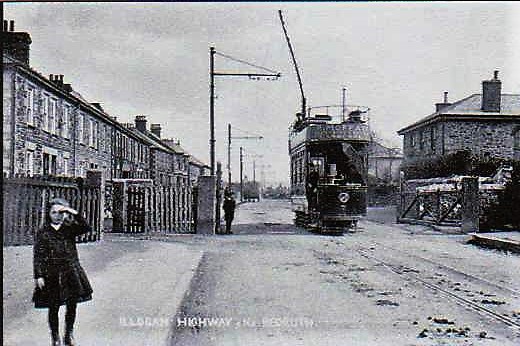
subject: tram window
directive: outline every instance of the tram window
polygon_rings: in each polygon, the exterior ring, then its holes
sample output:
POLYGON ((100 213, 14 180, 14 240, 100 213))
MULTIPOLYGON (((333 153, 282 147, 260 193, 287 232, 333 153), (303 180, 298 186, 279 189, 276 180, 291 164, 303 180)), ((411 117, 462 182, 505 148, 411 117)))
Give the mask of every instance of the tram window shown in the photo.
POLYGON ((320 157, 312 157, 311 160, 312 165, 317 168, 318 171, 320 176, 324 176, 325 175, 324 162, 324 158, 320 157))

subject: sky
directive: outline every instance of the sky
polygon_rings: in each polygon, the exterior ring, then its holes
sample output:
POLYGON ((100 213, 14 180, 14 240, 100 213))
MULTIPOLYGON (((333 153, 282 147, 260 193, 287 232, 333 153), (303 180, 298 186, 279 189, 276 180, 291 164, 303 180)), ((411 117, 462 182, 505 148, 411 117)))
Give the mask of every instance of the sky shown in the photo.
POLYGON ((63 74, 65 80, 89 102, 100 102, 107 113, 123 122, 133 122, 136 115, 146 115, 149 123, 161 123, 164 137, 178 139, 191 154, 209 164, 209 50, 212 45, 217 52, 251 64, 241 63, 216 55, 215 72, 265 73, 255 65, 283 74, 278 80, 250 80, 246 77, 215 77, 215 114, 216 160, 227 165, 227 125, 232 124, 232 137, 264 137, 261 139, 232 138, 232 175, 235 182, 239 175, 239 148, 244 147, 244 175, 261 181, 289 183, 288 128, 301 104, 298 82, 278 15, 281 8, 300 70, 308 106, 337 105, 342 103, 342 89, 346 88, 346 104, 369 106, 370 126, 387 146, 400 147, 402 140, 396 131, 432 113, 436 102, 442 102, 443 92, 448 90, 450 103, 481 91, 481 81, 492 78, 494 70, 499 70, 503 93, 520 93, 520 20, 520 4, 513 2, 298 2, 283 3, 257 2, 180 3, 176 2, 134 3, 7 3, 4 8, 4 19, 15 20, 15 30, 29 32, 31 36, 30 66, 44 75, 63 74))

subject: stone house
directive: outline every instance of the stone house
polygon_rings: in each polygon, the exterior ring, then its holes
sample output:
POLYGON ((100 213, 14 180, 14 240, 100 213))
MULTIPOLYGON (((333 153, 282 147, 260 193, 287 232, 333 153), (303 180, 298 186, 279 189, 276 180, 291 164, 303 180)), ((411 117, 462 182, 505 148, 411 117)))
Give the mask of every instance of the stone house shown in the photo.
POLYGON ((98 103, 90 103, 83 99, 80 94, 74 91, 70 84, 63 83, 63 75, 50 75, 48 79, 30 67, 29 55, 31 39, 28 33, 14 31, 14 21, 7 29, 7 21, 4 21, 3 76, 3 172, 9 174, 47 175, 62 176, 85 177, 88 170, 102 170, 105 179, 111 179, 112 138, 114 133, 115 120, 106 114, 98 103))
POLYGON ((468 150, 474 155, 483 157, 520 160, 520 94, 502 93, 501 82, 498 77, 498 71, 494 71, 494 79, 482 81, 482 93, 474 94, 453 103, 448 102, 447 92, 444 93, 444 102, 436 104, 435 112, 420 120, 399 130, 398 134, 403 136, 404 163, 408 164, 421 159, 437 157, 463 150, 468 150))
POLYGON ((198 181, 198 177, 200 176, 209 175, 210 169, 210 167, 198 159, 192 156, 190 156, 189 160, 189 164, 190 178, 192 185, 196 185, 198 181))
POLYGON ((387 147, 376 141, 372 141, 369 146, 368 151, 368 173, 379 181, 387 183, 398 183, 399 181, 400 168, 403 157, 399 149, 387 147))

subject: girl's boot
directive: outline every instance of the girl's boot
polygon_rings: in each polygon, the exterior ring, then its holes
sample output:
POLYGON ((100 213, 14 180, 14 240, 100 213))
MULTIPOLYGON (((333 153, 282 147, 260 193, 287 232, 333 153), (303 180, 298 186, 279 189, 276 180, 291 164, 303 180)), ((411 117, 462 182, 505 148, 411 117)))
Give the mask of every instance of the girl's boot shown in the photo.
POLYGON ((73 335, 73 330, 71 329, 67 329, 67 330, 64 337, 64 345, 67 346, 75 346, 76 344, 73 335))
POLYGON ((60 341, 59 334, 58 332, 51 332, 51 345, 54 346, 60 346, 62 345, 60 341))

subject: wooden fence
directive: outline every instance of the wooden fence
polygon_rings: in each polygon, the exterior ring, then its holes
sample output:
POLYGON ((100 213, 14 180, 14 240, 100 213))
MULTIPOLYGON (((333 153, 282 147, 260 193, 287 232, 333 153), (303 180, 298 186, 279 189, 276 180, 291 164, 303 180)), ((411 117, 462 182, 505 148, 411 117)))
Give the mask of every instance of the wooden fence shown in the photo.
POLYGON ((66 199, 74 209, 79 210, 92 228, 92 231, 77 238, 78 242, 98 241, 101 236, 102 203, 101 184, 94 179, 45 177, 41 176, 29 177, 21 175, 17 175, 10 177, 4 174, 3 181, 3 246, 32 244, 36 231, 43 225, 47 204, 52 198, 59 197, 66 199))

